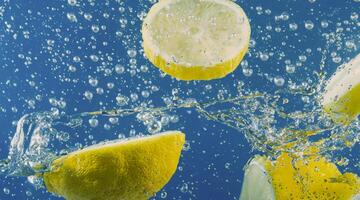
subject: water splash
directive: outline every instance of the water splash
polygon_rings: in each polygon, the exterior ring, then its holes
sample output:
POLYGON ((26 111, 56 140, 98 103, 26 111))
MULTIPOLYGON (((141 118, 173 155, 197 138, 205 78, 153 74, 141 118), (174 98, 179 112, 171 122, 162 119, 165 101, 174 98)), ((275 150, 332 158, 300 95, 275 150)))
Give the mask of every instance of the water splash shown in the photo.
MULTIPOLYGON (((334 124, 322 111, 320 107, 307 112, 299 112, 285 113, 282 108, 284 100, 280 95, 272 95, 254 92, 254 93, 243 94, 230 98, 222 98, 208 102, 199 102, 195 99, 178 99, 167 106, 152 108, 143 107, 127 108, 120 108, 112 110, 103 110, 91 112, 85 112, 74 115, 62 115, 55 111, 49 112, 42 112, 26 114, 18 121, 16 131, 11 142, 8 158, 2 161, 0 165, 2 174, 14 176, 28 176, 33 179, 36 173, 41 173, 47 170, 51 162, 60 154, 53 144, 59 141, 66 144, 69 139, 69 131, 62 130, 59 126, 66 127, 72 130, 82 126, 85 118, 100 116, 105 116, 111 118, 133 116, 146 126, 153 126, 152 122, 176 110, 183 109, 194 109, 201 116, 209 120, 221 123, 236 130, 244 135, 255 150, 261 151, 270 156, 275 156, 282 151, 290 151, 299 155, 309 146, 317 146, 323 154, 337 150, 351 147, 360 140, 359 132, 360 128, 358 119, 346 127, 334 124)), ((66 145, 65 153, 79 148, 66 145)), ((160 131, 161 127, 156 131, 160 131)))

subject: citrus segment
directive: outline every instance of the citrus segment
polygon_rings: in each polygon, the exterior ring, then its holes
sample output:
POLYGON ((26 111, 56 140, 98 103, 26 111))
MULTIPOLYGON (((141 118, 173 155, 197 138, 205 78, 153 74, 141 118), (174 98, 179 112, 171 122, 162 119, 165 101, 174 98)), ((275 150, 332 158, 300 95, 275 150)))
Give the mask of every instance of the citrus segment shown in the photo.
POLYGON ((242 192, 240 200, 250 200, 264 199, 263 194, 269 195, 265 199, 274 200, 296 199, 313 200, 325 200, 329 199, 346 200, 355 199, 360 193, 360 179, 357 175, 350 173, 346 173, 342 174, 337 168, 336 165, 328 161, 323 157, 315 155, 311 155, 301 159, 296 159, 286 153, 282 153, 276 160, 272 162, 264 157, 257 157, 250 162, 246 169, 242 192), (271 187, 271 189, 263 189, 271 187), (258 171, 255 173, 251 171, 258 171))
POLYGON ((97 145, 73 152, 58 159, 52 163, 51 170, 43 175, 45 184, 49 191, 64 197, 68 200, 144 200, 149 198, 162 188, 170 179, 176 170, 179 160, 182 148, 185 141, 185 136, 182 132, 172 131, 157 135, 121 141, 112 142, 101 145, 97 145))

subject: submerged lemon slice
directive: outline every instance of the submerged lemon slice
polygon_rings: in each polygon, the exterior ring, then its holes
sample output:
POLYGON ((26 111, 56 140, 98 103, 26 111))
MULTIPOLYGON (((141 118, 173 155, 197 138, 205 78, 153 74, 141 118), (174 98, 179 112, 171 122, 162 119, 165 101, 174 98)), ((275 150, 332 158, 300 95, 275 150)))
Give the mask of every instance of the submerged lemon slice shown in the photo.
POLYGON ((142 29, 143 45, 145 53, 149 60, 156 66, 166 73, 181 80, 209 80, 223 77, 235 70, 241 61, 244 55, 247 51, 250 38, 250 27, 248 19, 241 7, 235 3, 229 0, 162 0, 155 4, 150 10, 143 23, 142 29))
POLYGON ((346 124, 350 122, 359 115, 360 111, 360 54, 353 59, 349 62, 341 66, 329 80, 326 86, 325 91, 323 95, 322 104, 326 112, 328 112, 335 122, 346 124))
POLYGON ((45 184, 49 191, 62 196, 69 200, 144 200, 149 198, 162 188, 170 179, 176 170, 179 160, 182 148, 185 141, 185 136, 182 132, 173 131, 151 136, 123 141, 117 141, 100 145, 91 146, 81 150, 73 152, 56 160, 52 163, 51 170, 43 175, 45 184))
POLYGON ((273 162, 264 157, 258 156, 252 159, 245 170, 245 175, 240 200, 286 200, 291 199, 314 200, 326 200, 330 199, 343 200, 354 200, 358 198, 360 194, 360 179, 357 175, 350 173, 346 173, 342 174, 333 163, 328 162, 325 158, 318 156, 312 156, 299 160, 294 160, 288 153, 283 153, 273 162))

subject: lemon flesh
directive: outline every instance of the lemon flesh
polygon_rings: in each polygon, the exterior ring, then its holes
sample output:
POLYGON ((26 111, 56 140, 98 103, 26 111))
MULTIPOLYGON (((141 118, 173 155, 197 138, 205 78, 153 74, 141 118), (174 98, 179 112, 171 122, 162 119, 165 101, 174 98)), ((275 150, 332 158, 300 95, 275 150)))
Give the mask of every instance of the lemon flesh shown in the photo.
POLYGON ((294 160, 288 153, 283 153, 273 162, 263 157, 253 159, 250 163, 256 163, 256 165, 252 164, 249 165, 246 170, 254 170, 259 172, 250 174, 245 173, 244 184, 249 184, 245 181, 250 179, 253 184, 251 187, 243 184, 243 188, 251 188, 247 191, 241 191, 252 195, 249 199, 247 195, 241 195, 240 200, 255 200, 259 199, 278 200, 296 199, 311 200, 326 200, 330 199, 343 200, 347 200, 356 199, 360 193, 360 179, 357 175, 350 173, 346 173, 342 174, 333 163, 328 162, 325 158, 318 156, 310 156, 304 159, 294 160), (263 189, 271 187, 273 191, 269 189, 263 189), (267 176, 267 180, 262 176, 267 176), (269 196, 264 198, 264 194, 269 196))
POLYGON ((178 164, 182 148, 185 141, 185 135, 177 131, 173 131, 151 136, 121 141, 117 141, 100 145, 91 146, 81 150, 73 152, 56 160, 52 163, 51 170, 43 175, 44 181, 48 190, 69 200, 144 200, 149 198, 161 189, 170 179, 175 172, 178 164))
POLYGON ((142 28, 143 45, 145 53, 149 60, 156 66, 166 73, 181 80, 209 80, 223 77, 235 70, 241 61, 247 51, 250 38, 250 25, 246 15, 240 6, 233 2, 228 0, 162 0, 153 6, 144 20, 142 28))
POLYGON ((353 59, 349 62, 341 66, 329 80, 326 86, 325 91, 323 95, 322 104, 326 112, 329 113, 335 122, 344 124, 348 124, 358 116, 360 112, 360 54, 353 59))

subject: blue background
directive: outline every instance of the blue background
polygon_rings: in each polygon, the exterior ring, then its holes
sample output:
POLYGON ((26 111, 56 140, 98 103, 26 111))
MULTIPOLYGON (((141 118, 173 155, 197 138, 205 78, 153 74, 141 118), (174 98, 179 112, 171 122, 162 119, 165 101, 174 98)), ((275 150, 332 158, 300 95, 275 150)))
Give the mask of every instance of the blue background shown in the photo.
MULTIPOLYGON (((213 100, 221 89, 235 95, 237 81, 243 81, 248 91, 260 90, 271 93, 280 88, 263 75, 268 73, 270 77, 281 76, 286 80, 285 86, 290 82, 301 83, 314 78, 314 71, 319 69, 321 55, 315 50, 327 46, 322 34, 334 32, 341 26, 345 29, 334 42, 328 46, 329 52, 337 52, 342 58, 342 63, 358 54, 360 50, 345 48, 344 41, 353 41, 359 47, 359 19, 351 19, 352 13, 360 13, 360 3, 353 0, 318 0, 313 3, 305 0, 248 0, 238 1, 249 17, 252 28, 252 38, 256 43, 245 57, 249 68, 253 69, 253 75, 248 77, 243 74, 241 66, 232 74, 223 79, 206 82, 184 82, 175 80, 168 76, 163 77, 141 54, 141 36, 140 31, 141 21, 137 15, 142 12, 146 13, 151 6, 150 1, 141 0, 107 1, 78 1, 78 6, 71 6, 64 0, 41 1, 37 0, 3 0, 0 5, 0 157, 6 158, 10 140, 15 130, 14 122, 27 113, 50 110, 49 98, 64 99, 68 105, 62 111, 70 114, 101 109, 110 109, 116 107, 115 97, 118 93, 128 96, 132 93, 138 94, 140 101, 130 102, 131 106, 136 106, 143 102, 150 102, 156 106, 165 105, 160 97, 171 97, 173 88, 178 88, 180 97, 191 97, 203 101, 213 100), (293 74, 286 74, 284 60, 289 59, 295 63, 300 55, 307 55, 307 61, 293 74), (135 76, 130 76, 129 57, 127 53, 129 49, 137 49, 135 76), (88 82, 89 76, 98 78, 98 86, 106 91, 99 96, 88 82), (153 84, 161 90, 151 93, 149 98, 141 97, 141 91, 150 89, 153 84), (123 74, 116 74, 113 67, 117 64, 123 65, 126 70, 123 74), (266 61, 261 61, 259 52, 275 53, 266 61), (313 30, 305 30, 304 25, 306 20, 311 20, 314 24, 313 30), (287 21, 274 19, 286 11, 290 16, 287 21), (91 101, 84 98, 84 91, 92 91, 95 95, 91 101), (66 13, 74 13, 77 17, 77 22, 70 22, 66 13), (289 29, 289 23, 297 23, 298 28, 295 32, 289 29), (100 31, 95 33, 91 30, 91 25, 100 25, 100 31), (82 13, 91 13, 92 21, 85 20, 82 13), (322 20, 327 20, 330 27, 322 28, 320 24, 322 20), (94 62, 88 57, 93 54, 98 56, 100 61, 94 62), (139 70, 141 64, 149 67, 146 73, 139 70), (120 19, 128 21, 124 29, 120 27, 120 19), (69 72, 69 64, 77 68, 76 72, 69 72), (113 70, 110 76, 104 73, 105 68, 113 70), (106 88, 109 82, 116 84, 113 89, 106 88), (73 56, 80 56, 81 62, 74 62, 73 56), (29 106, 29 100, 35 101, 35 107, 29 106), (211 90, 203 89, 209 84, 213 86, 211 90), (48 40, 52 40, 54 44, 49 47, 48 40), (118 7, 123 7, 125 12, 120 12, 118 7), (271 10, 271 14, 265 14, 266 9, 271 10), (281 28, 279 32, 274 31, 275 27, 281 28), (109 18, 104 17, 104 13, 109 13, 109 18), (312 53, 306 53, 307 48, 311 49, 312 53), (272 26, 271 30, 267 30, 265 26, 272 26), (117 35, 116 32, 121 32, 122 36, 117 35), (107 27, 102 31, 101 26, 107 27)), ((185 132, 191 149, 184 151, 179 165, 179 169, 170 182, 157 195, 154 199, 161 199, 161 194, 167 194, 165 199, 190 199, 227 200, 239 198, 243 175, 243 167, 250 157, 258 152, 252 150, 243 134, 233 129, 201 117, 193 110, 180 109, 171 113, 178 115, 180 121, 163 128, 163 130, 181 130, 185 132)), ((85 145, 107 139, 115 139, 119 133, 128 134, 132 128, 138 133, 146 133, 146 127, 137 122, 134 116, 119 119, 119 124, 108 130, 101 128, 107 118, 100 118, 100 127, 92 128, 85 124, 79 138, 71 137, 70 146, 77 141, 85 145), (90 133, 95 139, 89 138, 90 133)), ((59 199, 42 189, 37 190, 24 178, 2 177, 0 181, 0 199, 59 199), (9 195, 2 188, 9 189, 9 195)), ((353 157, 349 166, 342 169, 359 173, 359 166, 355 166, 359 161, 359 144, 352 149, 343 153, 353 157)), ((339 64, 327 57, 326 62, 326 72, 332 74, 339 64)), ((297 103, 289 110, 304 106, 297 103)))

